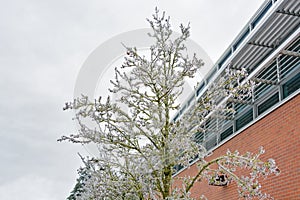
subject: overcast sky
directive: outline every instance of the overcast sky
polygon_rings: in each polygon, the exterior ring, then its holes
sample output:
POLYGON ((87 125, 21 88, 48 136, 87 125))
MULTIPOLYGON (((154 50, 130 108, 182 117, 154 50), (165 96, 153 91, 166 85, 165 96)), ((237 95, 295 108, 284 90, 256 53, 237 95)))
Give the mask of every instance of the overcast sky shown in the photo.
POLYGON ((80 160, 76 153, 85 151, 82 147, 66 143, 55 142, 61 135, 72 133, 76 130, 72 120, 72 112, 63 112, 62 107, 66 101, 72 100, 75 81, 78 73, 84 61, 93 50, 105 41, 118 34, 140 28, 147 28, 148 24, 145 19, 150 17, 156 6, 170 14, 173 27, 178 27, 179 23, 191 22, 191 38, 199 44, 207 53, 213 61, 217 60, 263 2, 263 0, 174 0, 170 1, 146 0, 107 1, 99 0, 15 0, 6 1, 2 0, 0 10, 0 135, 0 200, 61 200, 66 198, 75 184, 76 170, 80 165, 80 160))

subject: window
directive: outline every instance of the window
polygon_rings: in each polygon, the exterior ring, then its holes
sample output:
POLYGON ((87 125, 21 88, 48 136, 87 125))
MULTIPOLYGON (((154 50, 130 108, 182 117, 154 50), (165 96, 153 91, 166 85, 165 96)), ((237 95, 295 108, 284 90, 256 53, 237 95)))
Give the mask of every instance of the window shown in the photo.
POLYGON ((276 93, 269 98, 258 106, 258 115, 262 114, 264 112, 274 105, 278 102, 279 102, 279 94, 278 92, 276 93))
POLYGON ((180 165, 175 165, 173 169, 174 169, 174 173, 172 174, 174 174, 180 170, 184 168, 184 166, 179 164, 180 165))
POLYGON ((201 92, 205 85, 205 84, 203 81, 202 83, 199 87, 196 92, 196 95, 199 96, 200 92, 201 92))
POLYGON ((232 134, 233 132, 233 127, 232 126, 226 129, 226 130, 221 133, 220 137, 221 141, 222 141, 232 134))
POLYGON ((231 55, 232 54, 231 49, 228 49, 225 55, 222 60, 217 64, 221 67, 222 67, 222 66, 225 62, 231 55))
POLYGON ((206 150, 210 150, 211 149, 217 145, 217 136, 215 135, 211 137, 206 141, 205 146, 206 150))
POLYGON ((236 121, 236 130, 239 130, 240 129, 253 120, 253 110, 251 109, 249 110, 240 116, 236 121))
POLYGON ((204 137, 204 133, 203 132, 199 132, 195 134, 195 142, 201 144, 203 141, 204 137))
POLYGON ((249 27, 248 27, 239 38, 235 44, 233 46, 234 49, 237 49, 239 45, 243 42, 245 38, 249 35, 250 31, 249 27))
POLYGON ((298 74, 288 81, 283 85, 283 97, 285 98, 300 88, 300 73, 298 73, 298 74))

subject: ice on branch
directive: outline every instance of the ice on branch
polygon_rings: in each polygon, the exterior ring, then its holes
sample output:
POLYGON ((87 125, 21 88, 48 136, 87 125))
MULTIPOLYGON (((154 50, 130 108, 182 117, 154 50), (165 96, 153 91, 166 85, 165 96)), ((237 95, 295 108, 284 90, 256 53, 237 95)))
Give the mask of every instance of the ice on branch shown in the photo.
POLYGON ((201 98, 196 100, 186 113, 177 120, 172 120, 171 113, 179 108, 178 99, 182 92, 185 78, 192 77, 203 65, 203 61, 195 55, 191 56, 187 55, 185 42, 190 35, 190 25, 180 25, 181 35, 175 39, 171 37, 173 32, 170 23, 170 18, 156 9, 152 19, 148 19, 152 32, 148 35, 157 41, 150 47, 150 58, 148 59, 135 48, 125 46, 126 55, 122 66, 115 69, 115 79, 111 81, 112 85, 111 92, 116 93, 118 97, 114 102, 109 98, 89 99, 85 95, 65 104, 64 109, 73 109, 76 113, 74 119, 80 127, 78 133, 62 137, 59 141, 65 140, 76 143, 93 143, 99 145, 99 156, 92 158, 82 158, 84 165, 78 172, 79 176, 77 188, 68 199, 173 199, 192 199, 191 189, 196 181, 206 179, 210 185, 219 181, 230 184, 234 182, 238 185, 240 196, 250 199, 253 197, 266 198, 270 197, 261 192, 261 187, 258 181, 260 177, 280 173, 273 159, 265 161, 260 160, 260 155, 265 152, 261 149, 257 154, 248 153, 241 156, 238 152, 228 152, 223 156, 210 160, 204 146, 195 141, 195 134, 200 131, 205 131, 205 127, 201 126, 209 116, 216 115, 234 114, 234 108, 226 106, 229 101, 241 101, 251 94, 253 83, 244 81, 248 74, 244 69, 235 69, 229 66, 223 77, 215 81, 201 98), (180 179, 174 175, 176 166, 189 167, 196 158, 198 169, 197 175, 180 179), (236 168, 247 168, 251 173, 239 178, 235 173, 236 168), (182 181, 182 187, 173 187, 175 181, 182 181), (225 100, 220 104, 220 100, 225 100))

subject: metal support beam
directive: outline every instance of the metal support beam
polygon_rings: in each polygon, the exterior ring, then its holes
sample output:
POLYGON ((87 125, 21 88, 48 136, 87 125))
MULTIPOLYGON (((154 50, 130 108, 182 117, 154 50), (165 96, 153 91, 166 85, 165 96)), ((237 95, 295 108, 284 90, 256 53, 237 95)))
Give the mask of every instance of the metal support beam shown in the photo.
POLYGON ((298 13, 288 11, 282 10, 278 10, 275 12, 282 14, 293 16, 300 17, 300 14, 298 13))
POLYGON ((278 85, 278 82, 277 81, 273 81, 269 80, 256 78, 255 77, 251 79, 254 81, 260 83, 262 83, 270 85, 278 85))
MULTIPOLYGON (((233 117, 230 117, 225 115, 217 114, 213 114, 211 117, 211 118, 216 119, 217 119, 217 125, 219 123, 218 120, 218 119, 229 120, 233 120, 233 117)), ((219 125, 216 126, 219 127, 219 125)))
POLYGON ((252 103, 250 101, 240 100, 232 98, 230 98, 229 97, 228 102, 238 103, 241 104, 252 105, 252 103))
POLYGON ((297 57, 300 57, 300 53, 298 52, 296 52, 288 50, 283 50, 282 49, 281 54, 286 55, 297 57))
POLYGON ((248 42, 249 45, 260 46, 258 47, 268 48, 272 49, 276 47, 273 46, 269 46, 269 45, 262 44, 255 42, 248 42))

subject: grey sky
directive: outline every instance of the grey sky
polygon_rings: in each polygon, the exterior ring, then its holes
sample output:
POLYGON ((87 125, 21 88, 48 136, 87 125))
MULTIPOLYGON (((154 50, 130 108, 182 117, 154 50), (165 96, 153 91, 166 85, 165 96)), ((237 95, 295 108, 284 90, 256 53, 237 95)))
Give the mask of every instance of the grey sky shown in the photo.
POLYGON ((145 19, 150 17, 156 6, 170 14, 173 27, 177 28, 180 23, 191 22, 191 38, 202 46, 215 62, 238 33, 263 2, 263 0, 212 0, 162 1, 144 0, 110 1, 92 0, 88 1, 72 0, 12 0, 1 2, 0 13, 0 130, 0 200, 7 200, 27 199, 34 200, 56 200, 65 199, 74 185, 76 176, 76 170, 80 165, 80 161, 76 153, 80 151, 85 152, 82 147, 66 143, 57 143, 56 139, 63 134, 67 134, 75 131, 71 112, 62 112, 63 103, 72 99, 76 77, 83 62, 96 47, 113 36, 129 30, 148 27, 145 19))

